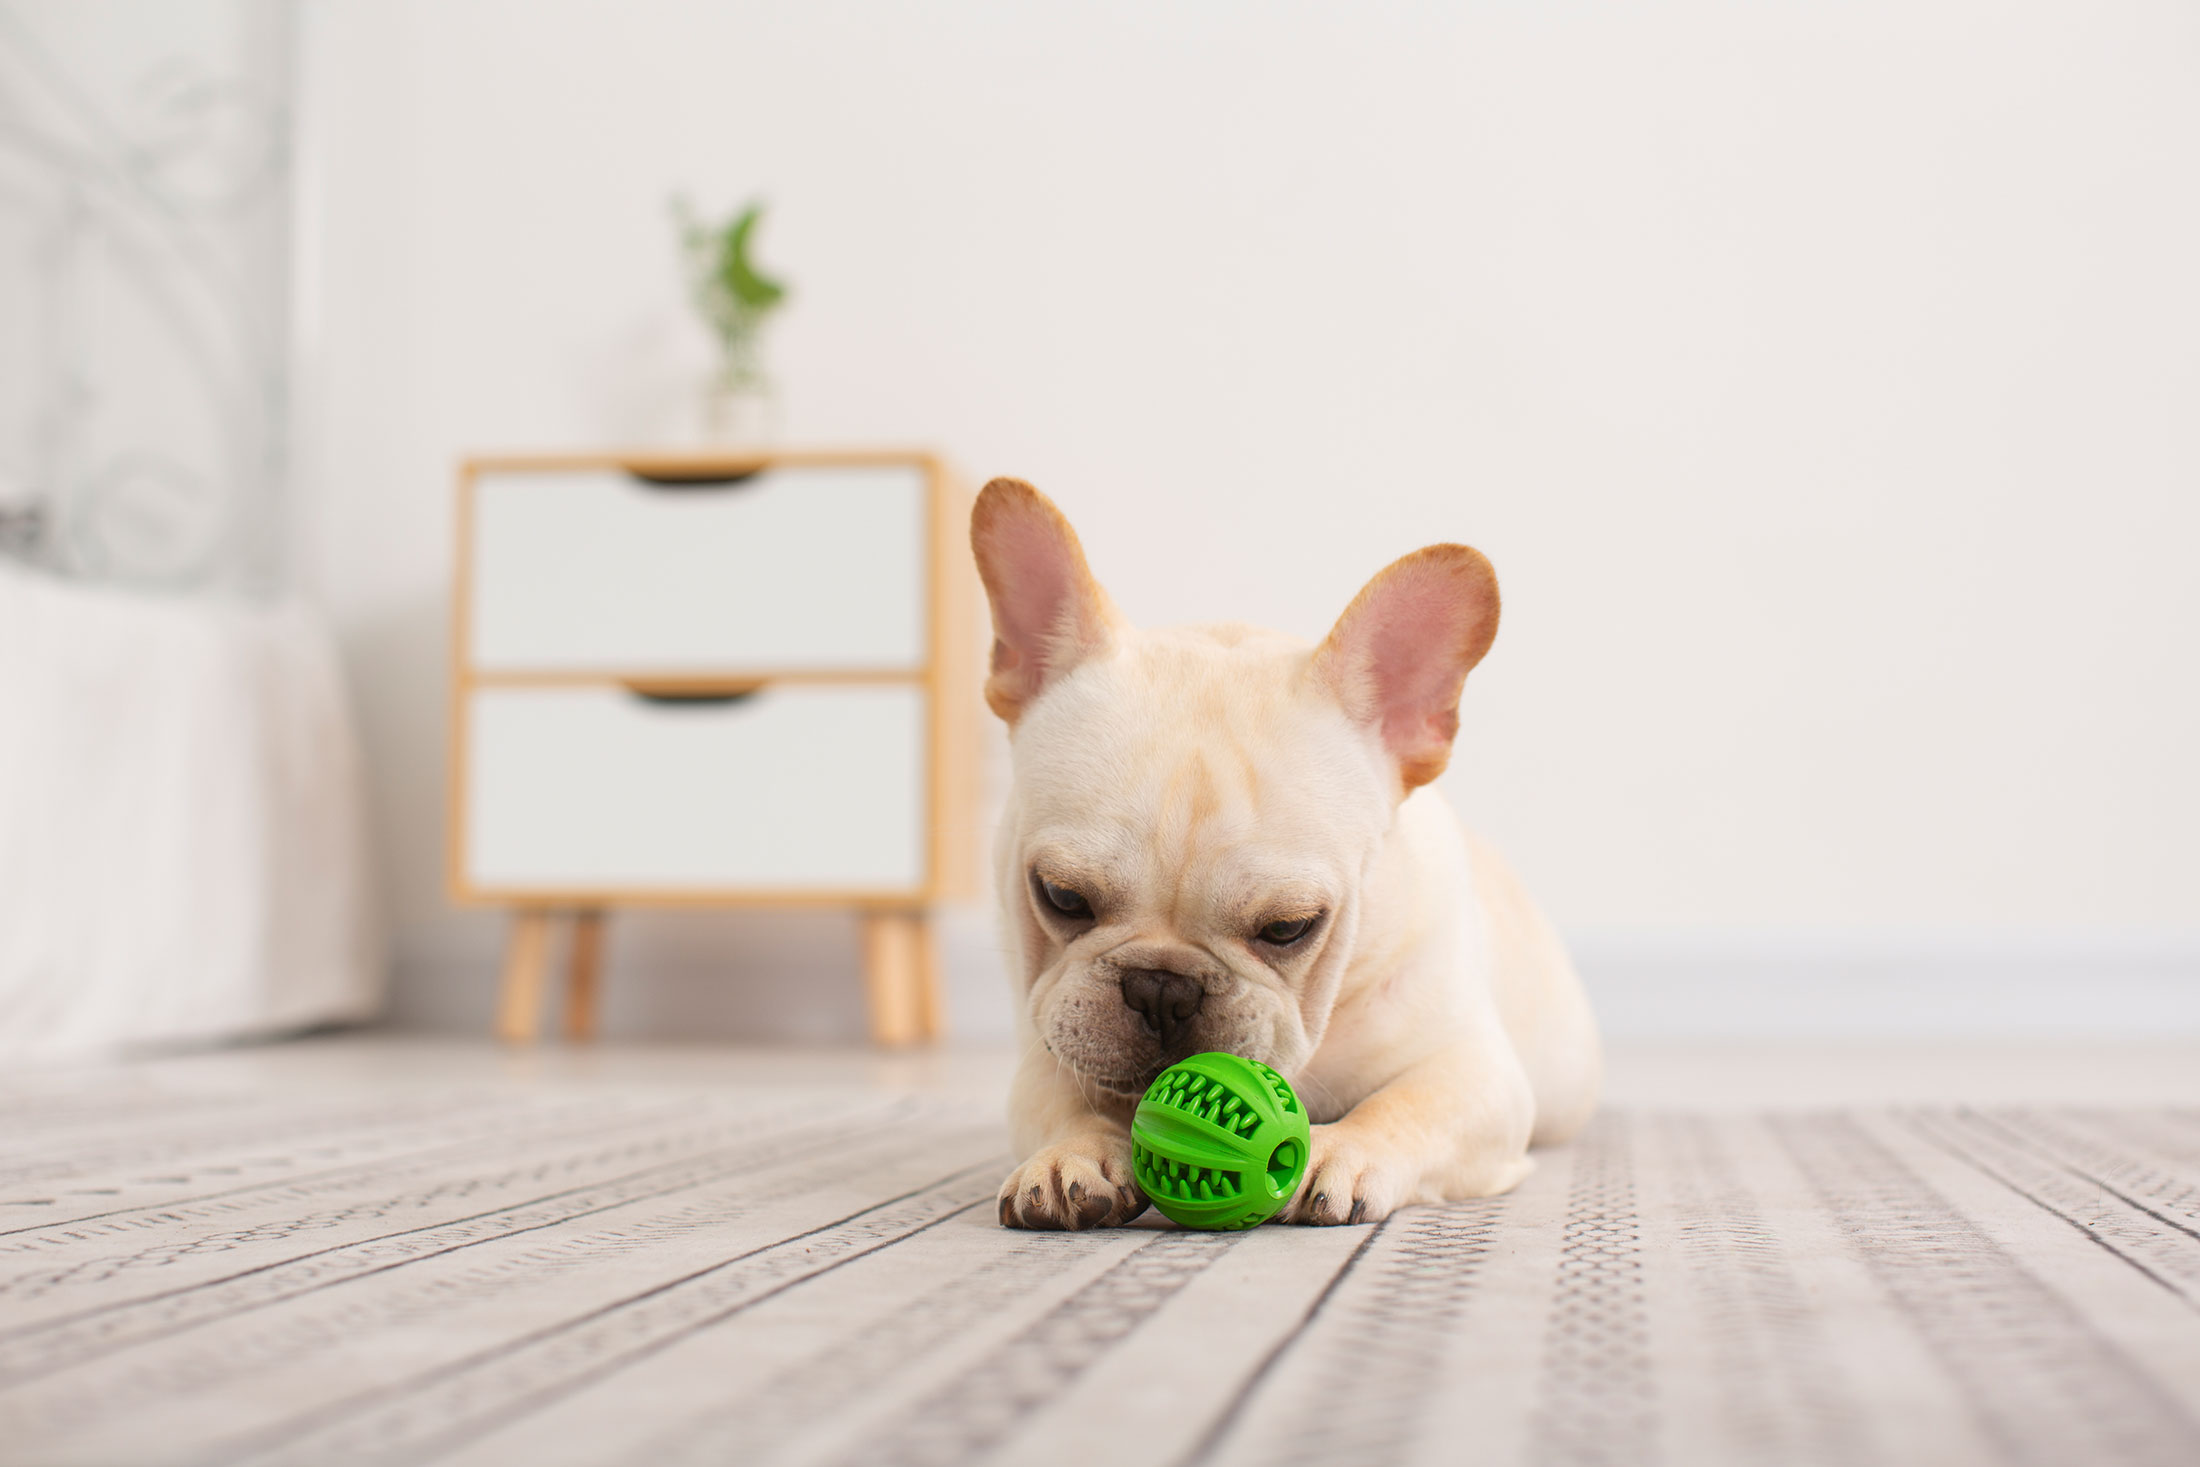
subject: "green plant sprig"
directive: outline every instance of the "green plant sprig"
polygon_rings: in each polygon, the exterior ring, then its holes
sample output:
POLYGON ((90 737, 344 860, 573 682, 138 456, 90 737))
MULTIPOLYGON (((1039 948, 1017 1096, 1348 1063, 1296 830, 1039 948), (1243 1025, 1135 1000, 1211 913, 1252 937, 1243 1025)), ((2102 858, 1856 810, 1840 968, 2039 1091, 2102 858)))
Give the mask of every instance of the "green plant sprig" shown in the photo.
POLYGON ((673 201, 692 302, 721 347, 721 380, 730 387, 753 386, 764 380, 760 359, 760 335, 767 318, 784 303, 787 286, 759 270, 750 256, 755 234, 766 208, 761 200, 751 201, 724 225, 702 221, 684 197, 673 201))

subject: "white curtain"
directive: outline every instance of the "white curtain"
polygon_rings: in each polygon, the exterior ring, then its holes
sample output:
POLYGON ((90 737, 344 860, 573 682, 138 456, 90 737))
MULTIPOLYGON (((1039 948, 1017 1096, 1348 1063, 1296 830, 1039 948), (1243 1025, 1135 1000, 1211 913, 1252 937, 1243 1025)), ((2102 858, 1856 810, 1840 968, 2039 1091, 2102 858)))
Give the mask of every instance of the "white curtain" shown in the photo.
POLYGON ((280 519, 288 411, 293 12, 288 0, 0 0, 0 1060, 219 1039, 368 1016, 378 1006, 383 972, 368 889, 357 748, 331 639, 307 611, 281 604, 280 519))

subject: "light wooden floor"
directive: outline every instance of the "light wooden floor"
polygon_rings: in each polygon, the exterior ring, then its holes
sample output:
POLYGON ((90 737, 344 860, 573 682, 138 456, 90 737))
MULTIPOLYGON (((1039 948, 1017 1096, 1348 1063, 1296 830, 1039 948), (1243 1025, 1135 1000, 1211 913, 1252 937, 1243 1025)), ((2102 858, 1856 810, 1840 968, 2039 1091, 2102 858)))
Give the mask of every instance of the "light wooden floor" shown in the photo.
POLYGON ((476 1044, 355 1036, 0 1079, 0 1463, 1111 1463, 2200 1463, 2200 1046, 1619 1046, 1606 1117, 1505 1199, 1404 1211, 1382 1226, 1198 1236, 1148 1225, 1091 1235, 1017 1235, 996 1226, 992 1195, 1006 1162, 997 1108, 1009 1057, 986 1049, 905 1056, 695 1048, 509 1051, 476 1044))
MULTIPOLYGON (((474 1040, 362 1030, 288 1042, 183 1053, 125 1064, 93 1063, 24 1073, 15 1084, 45 1090, 114 1085, 193 1089, 266 1084, 296 1090, 414 1084, 480 1084, 517 1087, 796 1085, 861 1092, 912 1093, 996 1103, 1004 1096, 1014 1057, 1004 1046, 967 1045, 899 1052, 771 1046, 636 1044, 505 1046, 474 1040)), ((1605 1099, 1613 1105, 1733 1109, 1810 1106, 1980 1103, 2200 1105, 2200 1037, 2153 1042, 1937 1041, 1616 1041, 1608 1047, 1605 1099)))

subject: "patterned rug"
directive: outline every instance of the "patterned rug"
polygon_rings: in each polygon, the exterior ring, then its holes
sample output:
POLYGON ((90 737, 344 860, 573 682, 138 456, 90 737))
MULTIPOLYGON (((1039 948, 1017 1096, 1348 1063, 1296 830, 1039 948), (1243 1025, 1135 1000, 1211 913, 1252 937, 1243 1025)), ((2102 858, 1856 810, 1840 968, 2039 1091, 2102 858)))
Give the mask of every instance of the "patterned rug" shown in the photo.
POLYGON ((949 1101, 784 1093, 482 1091, 23 1095, 0 1099, 0 1461, 9 1464, 754 1464, 1142 1463, 2163 1464, 2200 1463, 2200 1112, 1952 1109, 1739 1115, 1612 1113, 1505 1199, 1403 1212, 1377 1226, 1202 1236, 1150 1226, 1077 1236, 1003 1231, 992 1202, 1005 1162, 996 1114, 949 1101))

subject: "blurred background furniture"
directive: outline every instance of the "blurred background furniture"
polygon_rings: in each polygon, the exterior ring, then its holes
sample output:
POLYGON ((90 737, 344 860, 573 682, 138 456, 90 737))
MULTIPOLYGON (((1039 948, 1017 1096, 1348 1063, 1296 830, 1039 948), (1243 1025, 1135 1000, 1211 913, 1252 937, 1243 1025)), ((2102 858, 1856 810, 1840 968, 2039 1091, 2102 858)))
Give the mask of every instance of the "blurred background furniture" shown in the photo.
POLYGON ((0 961, 0 1057, 51 1057, 260 1035, 373 1016, 384 988, 379 916, 371 904, 359 757, 333 642, 320 622, 295 606, 258 607, 224 599, 180 598, 70 582, 0 562, 0 961))
POLYGON ((929 905, 971 889, 976 709, 971 577, 962 545, 965 501, 938 461, 925 453, 776 452, 767 454, 593 454, 473 459, 460 472, 449 836, 449 886, 456 900, 513 909, 495 1027, 509 1041, 535 1036, 555 919, 571 921, 564 1026, 569 1038, 593 1036, 606 909, 622 905, 842 905, 860 909, 872 1036, 889 1045, 941 1034, 938 961, 929 905))

